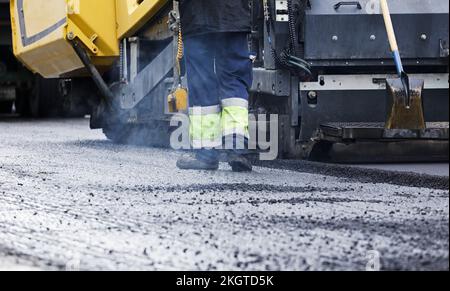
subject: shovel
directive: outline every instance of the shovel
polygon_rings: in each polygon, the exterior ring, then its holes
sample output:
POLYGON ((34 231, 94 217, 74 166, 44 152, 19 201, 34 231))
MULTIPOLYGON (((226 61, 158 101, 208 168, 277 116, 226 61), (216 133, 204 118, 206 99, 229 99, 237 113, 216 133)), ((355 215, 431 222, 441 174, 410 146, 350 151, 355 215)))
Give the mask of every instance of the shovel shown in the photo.
POLYGON ((388 119, 386 125, 386 129, 409 129, 418 130, 427 128, 424 116, 422 94, 424 86, 424 80, 410 78, 404 69, 401 58, 387 0, 380 0, 382 11, 390 45, 393 55, 397 71, 398 78, 392 79, 387 79, 388 103, 388 119))

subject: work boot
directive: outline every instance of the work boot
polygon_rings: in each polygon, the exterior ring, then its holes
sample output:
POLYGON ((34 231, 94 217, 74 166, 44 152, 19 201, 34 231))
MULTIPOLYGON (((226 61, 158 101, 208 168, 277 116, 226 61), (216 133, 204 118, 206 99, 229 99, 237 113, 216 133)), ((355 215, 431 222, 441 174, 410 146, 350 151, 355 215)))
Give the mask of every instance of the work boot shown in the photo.
POLYGON ((185 155, 178 159, 177 163, 177 167, 180 169, 185 170, 201 170, 214 171, 218 170, 219 166, 219 161, 217 157, 204 156, 204 155, 197 153, 198 154, 190 155, 185 155))
POLYGON ((235 152, 234 151, 230 151, 227 156, 228 162, 229 164, 232 168, 233 172, 251 172, 252 170, 252 165, 248 159, 243 155, 235 152))

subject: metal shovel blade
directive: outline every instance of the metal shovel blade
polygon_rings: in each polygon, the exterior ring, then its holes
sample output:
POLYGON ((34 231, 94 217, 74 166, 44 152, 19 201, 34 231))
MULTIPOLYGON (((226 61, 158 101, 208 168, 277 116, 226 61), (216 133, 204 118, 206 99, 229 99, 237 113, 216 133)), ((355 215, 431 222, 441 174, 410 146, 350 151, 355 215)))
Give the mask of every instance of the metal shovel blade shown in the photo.
POLYGON ((397 78, 393 79, 387 79, 388 115, 386 125, 386 129, 404 129, 421 130, 426 129, 426 124, 424 114, 422 94, 424 87, 424 80, 421 80, 412 78, 408 78, 409 82, 408 86, 409 90, 405 88, 405 80, 401 78, 397 78))
POLYGON ((411 105, 410 82, 409 76, 403 71, 400 74, 400 78, 403 85, 403 88, 405 92, 406 96, 406 106, 408 109, 411 105))

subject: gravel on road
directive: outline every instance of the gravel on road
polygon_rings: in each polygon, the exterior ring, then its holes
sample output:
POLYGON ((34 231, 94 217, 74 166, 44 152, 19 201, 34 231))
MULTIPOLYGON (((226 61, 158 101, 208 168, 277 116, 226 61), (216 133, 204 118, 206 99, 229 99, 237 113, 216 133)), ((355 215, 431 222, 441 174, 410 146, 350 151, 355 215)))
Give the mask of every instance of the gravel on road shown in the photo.
POLYGON ((112 144, 98 131, 89 131, 87 119, 34 121, 1 119, 0 124, 0 259, 0 267, 28 266, 39 269, 100 270, 363 270, 379 264, 383 270, 449 270, 449 200, 448 179, 431 180, 413 185, 393 182, 389 179, 372 179, 333 174, 328 170, 302 170, 301 164, 290 161, 256 165, 254 173, 232 173, 225 163, 217 172, 179 171, 175 165, 179 153, 169 150, 112 144))

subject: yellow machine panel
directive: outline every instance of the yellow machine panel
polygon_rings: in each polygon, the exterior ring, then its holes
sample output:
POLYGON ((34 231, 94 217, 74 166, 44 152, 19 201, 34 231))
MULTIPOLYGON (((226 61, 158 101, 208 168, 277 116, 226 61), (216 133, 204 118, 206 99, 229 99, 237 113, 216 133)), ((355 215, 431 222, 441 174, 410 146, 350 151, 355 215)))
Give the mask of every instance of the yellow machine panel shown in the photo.
POLYGON ((66 1, 56 0, 39 1, 27 0, 11 0, 11 13, 13 37, 13 46, 15 55, 30 69, 34 72, 37 72, 46 77, 57 77, 60 73, 64 73, 82 66, 81 62, 71 53, 70 45, 65 40, 67 17, 66 1), (41 15, 49 15, 44 18, 41 15))
POLYGON ((83 65, 73 49, 70 41, 75 39, 83 44, 91 59, 92 63, 98 67, 107 67, 112 65, 119 55, 119 41, 123 38, 129 36, 141 27, 163 7, 168 0, 34 0, 11 0, 11 16, 13 35, 14 53, 30 70, 47 78, 53 78, 78 75, 83 71, 83 65))
POLYGON ((12 0, 10 8, 12 24, 14 54, 31 70, 47 78, 54 78, 72 74, 84 68, 68 40, 77 39, 84 45, 91 56, 93 63, 98 66, 110 66, 119 54, 119 50, 116 32, 115 4, 114 0, 27 0, 12 0))
POLYGON ((117 34, 119 39, 130 36, 132 34, 154 16, 169 0, 116 0, 117 14, 117 34))

